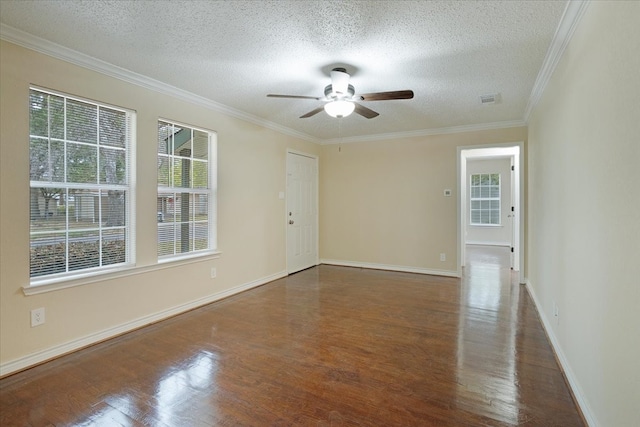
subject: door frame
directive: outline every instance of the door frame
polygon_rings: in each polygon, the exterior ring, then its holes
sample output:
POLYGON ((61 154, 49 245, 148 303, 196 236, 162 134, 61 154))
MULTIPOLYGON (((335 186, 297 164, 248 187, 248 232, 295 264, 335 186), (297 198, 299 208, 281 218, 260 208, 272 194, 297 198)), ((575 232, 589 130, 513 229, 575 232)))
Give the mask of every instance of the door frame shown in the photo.
POLYGON ((289 163, 288 159, 290 154, 302 156, 312 159, 315 163, 315 198, 316 210, 315 221, 313 225, 316 238, 315 247, 315 255, 314 265, 319 265, 319 188, 319 156, 314 154, 293 149, 287 147, 285 157, 285 208, 283 213, 284 221, 285 257, 285 266, 287 275, 292 274, 290 271, 289 260, 289 243, 288 234, 289 230, 288 223, 289 219, 288 215, 290 202, 289 197, 288 185, 289 169, 289 163))
POLYGON ((471 158, 478 159, 499 156, 512 157, 517 173, 513 174, 512 186, 515 191, 516 196, 512 201, 515 210, 513 219, 515 232, 512 244, 514 249, 514 268, 519 274, 519 283, 525 283, 524 270, 524 169, 525 162, 524 141, 517 142, 467 146, 457 146, 457 187, 458 191, 457 208, 457 241, 458 273, 461 277, 465 261, 465 234, 467 218, 467 189, 468 185, 466 177, 467 165, 467 160, 471 158))

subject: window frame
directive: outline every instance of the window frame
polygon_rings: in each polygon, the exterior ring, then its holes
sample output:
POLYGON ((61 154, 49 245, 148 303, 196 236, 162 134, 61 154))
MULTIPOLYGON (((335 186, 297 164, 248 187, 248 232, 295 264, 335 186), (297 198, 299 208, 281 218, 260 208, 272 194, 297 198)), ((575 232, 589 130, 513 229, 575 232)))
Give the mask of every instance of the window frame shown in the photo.
POLYGON ((501 173, 497 172, 491 173, 471 173, 469 177, 469 225, 476 227, 498 227, 502 226, 502 180, 501 173), (496 174, 498 178, 498 196, 483 196, 473 197, 474 188, 478 188, 481 194, 483 188, 489 188, 489 191, 497 185, 491 183, 491 177, 496 174), (489 222, 474 222, 474 212, 480 212, 480 221, 482 221, 483 212, 488 212, 489 218, 493 218, 493 212, 497 212, 497 223, 489 222), (490 205, 488 209, 483 209, 482 207, 474 209, 474 202, 478 202, 482 204, 482 202, 497 202, 497 209, 493 209, 490 205), (489 185, 483 185, 482 183, 482 176, 489 176, 489 185), (478 176, 479 185, 473 185, 475 175, 478 176))
MULTIPOLYGON (((29 193, 40 188, 62 188, 67 191, 64 197, 69 197, 68 190, 75 189, 94 191, 113 190, 124 192, 123 225, 112 227, 100 223, 91 230, 87 228, 81 230, 98 233, 98 242, 102 242, 103 231, 122 229, 124 241, 124 262, 74 269, 69 269, 69 234, 79 230, 70 227, 68 203, 69 199, 65 200, 65 218, 64 229, 54 231, 58 234, 64 233, 65 251, 65 271, 32 276, 31 255, 29 265, 29 289, 64 282, 74 282, 107 275, 132 268, 136 261, 135 238, 135 203, 136 175, 135 171, 136 159, 136 114, 134 110, 41 87, 29 85, 29 170, 32 165, 32 140, 42 139, 47 141, 48 150, 50 150, 52 139, 63 145, 63 176, 61 181, 32 179, 31 172, 29 179, 29 193), (69 146, 82 146, 81 141, 74 141, 68 134, 68 112, 67 107, 69 101, 92 105, 97 108, 96 119, 96 183, 68 182, 69 146), (125 162, 124 183, 102 183, 100 177, 101 148, 113 150, 117 147, 101 143, 99 122, 101 108, 125 113, 125 139, 123 148, 125 162), (50 96, 63 98, 63 138, 56 138, 51 135, 51 117, 48 113, 47 137, 32 133, 32 106, 31 97, 34 92, 50 96)), ((30 194, 29 209, 30 226, 29 231, 29 244, 31 249, 33 236, 47 232, 34 232, 32 228, 31 196, 30 194)), ((99 263, 104 262, 101 244, 99 254, 99 263)), ((99 218, 103 215, 100 196, 99 198, 99 218)))
MULTIPOLYGON (((173 221, 174 227, 174 247, 171 254, 160 254, 160 230, 166 222, 158 220, 161 212, 157 212, 157 224, 156 250, 157 262, 161 264, 193 258, 198 258, 218 254, 217 239, 217 172, 218 166, 217 143, 217 132, 209 129, 191 125, 178 121, 160 117, 157 121, 157 138, 156 157, 158 164, 158 172, 156 200, 157 206, 164 203, 160 201, 162 194, 173 194, 174 204, 178 194, 203 195, 208 196, 207 209, 207 247, 200 249, 193 248, 185 252, 177 252, 176 231, 177 223, 173 221), (204 188, 193 187, 193 180, 189 187, 181 187, 173 185, 171 168, 175 159, 190 159, 190 167, 193 172, 193 165, 204 160, 195 157, 193 148, 188 157, 176 155, 168 149, 166 153, 160 153, 160 130, 161 124, 169 125, 183 129, 190 129, 192 137, 188 140, 193 141, 193 132, 199 132, 206 133, 208 152, 206 161, 207 165, 207 180, 208 186, 204 188), (169 185, 160 185, 160 167, 161 157, 169 159, 169 185)), ((190 226, 197 223, 195 216, 187 222, 190 226)))

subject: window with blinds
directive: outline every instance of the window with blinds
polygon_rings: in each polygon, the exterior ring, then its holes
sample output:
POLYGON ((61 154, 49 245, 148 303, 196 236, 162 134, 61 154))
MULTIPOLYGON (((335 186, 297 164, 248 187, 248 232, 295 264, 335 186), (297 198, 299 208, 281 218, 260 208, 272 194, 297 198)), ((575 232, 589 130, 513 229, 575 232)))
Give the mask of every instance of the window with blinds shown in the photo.
POLYGON ((495 173, 491 174, 471 174, 470 197, 470 225, 500 225, 500 207, 501 203, 500 180, 500 174, 495 173))
POLYGON ((39 280, 76 275, 80 273, 99 272, 133 263, 133 241, 131 183, 134 124, 135 116, 133 112, 31 87, 29 100, 30 122, 29 140, 30 168, 30 275, 34 284, 39 280))
POLYGON ((158 125, 158 156, 157 160, 158 172, 157 213, 158 238, 157 253, 160 260, 214 251, 216 247, 216 176, 217 172, 216 133, 167 121, 159 120, 158 125))

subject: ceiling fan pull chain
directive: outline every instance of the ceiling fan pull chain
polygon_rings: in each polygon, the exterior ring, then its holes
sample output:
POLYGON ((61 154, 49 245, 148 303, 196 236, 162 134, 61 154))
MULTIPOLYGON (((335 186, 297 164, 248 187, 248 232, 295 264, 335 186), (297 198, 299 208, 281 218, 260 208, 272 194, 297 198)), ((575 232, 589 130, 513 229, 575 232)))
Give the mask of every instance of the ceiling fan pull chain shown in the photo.
POLYGON ((342 120, 345 118, 341 117, 340 117, 338 121, 339 125, 339 152, 341 152, 342 136, 342 120))

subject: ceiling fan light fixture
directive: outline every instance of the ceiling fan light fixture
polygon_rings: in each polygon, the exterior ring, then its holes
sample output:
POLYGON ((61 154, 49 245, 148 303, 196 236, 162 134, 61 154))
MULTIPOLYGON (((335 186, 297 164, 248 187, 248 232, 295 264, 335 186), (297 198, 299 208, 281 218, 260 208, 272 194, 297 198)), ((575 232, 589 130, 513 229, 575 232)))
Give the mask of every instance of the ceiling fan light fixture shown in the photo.
POLYGON ((325 105, 320 105, 308 112, 300 116, 301 119, 309 118, 325 110, 328 115, 335 118, 341 118, 346 117, 355 112, 357 114, 367 119, 372 119, 380 114, 359 103, 361 101, 381 101, 407 99, 411 99, 415 96, 412 90, 405 90, 367 93, 355 95, 355 89, 353 85, 349 84, 349 75, 344 68, 334 68, 331 72, 331 83, 325 86, 324 91, 324 97, 317 97, 302 95, 289 95, 267 94, 268 97, 302 99, 313 99, 319 101, 323 101, 325 105))
POLYGON ((341 100, 337 100, 325 104, 324 108, 328 115, 332 117, 338 118, 345 117, 349 116, 355 109, 355 105, 353 102, 341 100))

